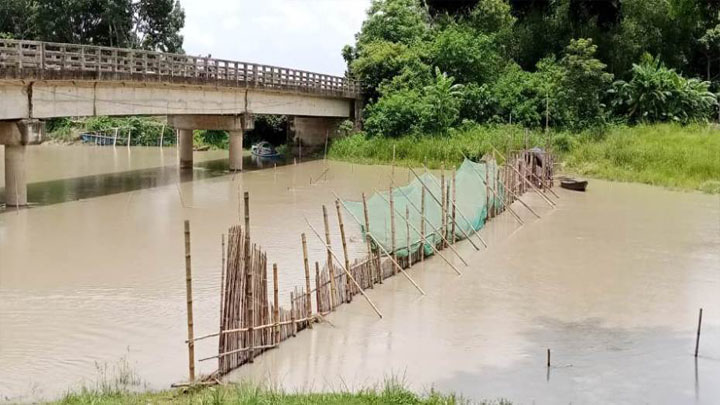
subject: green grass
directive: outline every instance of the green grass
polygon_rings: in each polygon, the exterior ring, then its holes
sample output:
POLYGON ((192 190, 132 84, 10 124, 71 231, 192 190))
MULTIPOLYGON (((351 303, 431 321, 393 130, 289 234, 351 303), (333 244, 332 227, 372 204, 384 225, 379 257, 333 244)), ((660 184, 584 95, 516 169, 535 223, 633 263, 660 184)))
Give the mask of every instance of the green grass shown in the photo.
MULTIPOLYGON (((134 393, 126 391, 97 391, 85 390, 67 395, 55 404, 79 405, 92 404, 236 404, 357 404, 399 404, 403 405, 420 404, 465 404, 470 402, 454 395, 445 395, 432 391, 423 395, 412 392, 397 382, 390 381, 378 389, 364 389, 357 392, 311 393, 287 393, 279 390, 263 388, 246 384, 216 386, 202 388, 198 387, 157 392, 134 393)), ((504 400, 483 402, 481 403, 504 405, 511 403, 504 400)))
MULTIPOLYGON (((458 130, 451 130, 449 136, 425 136, 411 135, 399 138, 367 137, 362 133, 339 139, 333 142, 328 152, 328 156, 333 159, 369 164, 384 164, 392 162, 393 156, 393 145, 395 149, 395 163, 399 166, 418 166, 425 164, 431 168, 439 168, 443 163, 447 166, 460 164, 463 160, 463 154, 472 158, 480 157, 486 153, 492 153, 492 145, 504 154, 509 149, 519 149, 523 147, 525 140, 525 132, 523 128, 516 126, 505 125, 488 127, 474 126, 458 130)), ((530 130, 527 134, 530 145, 545 144, 544 135, 530 130)))
POLYGON ((563 157, 567 170, 583 175, 618 181, 636 182, 685 190, 698 190, 709 193, 720 193, 720 129, 714 126, 694 125, 683 127, 678 125, 664 124, 613 128, 599 141, 588 140, 576 142, 570 150, 563 157))
MULTIPOLYGON (((659 124, 630 127, 623 126, 609 127, 604 133, 588 132, 573 134, 562 132, 549 135, 530 130, 527 134, 530 146, 546 146, 549 138, 554 151, 558 153, 564 171, 590 177, 619 181, 637 182, 685 190, 698 190, 710 193, 720 193, 720 128, 709 125, 692 125, 659 124)), ((419 166, 423 163, 432 168, 455 165, 463 161, 463 153, 470 157, 478 157, 491 152, 493 146, 503 153, 509 149, 521 149, 525 142, 525 132, 522 128, 513 126, 470 126, 452 132, 448 137, 426 136, 408 136, 395 139, 378 137, 372 138, 359 134, 336 140, 329 149, 329 158, 368 164, 387 164, 392 161, 393 145, 396 152, 396 166, 419 166)))

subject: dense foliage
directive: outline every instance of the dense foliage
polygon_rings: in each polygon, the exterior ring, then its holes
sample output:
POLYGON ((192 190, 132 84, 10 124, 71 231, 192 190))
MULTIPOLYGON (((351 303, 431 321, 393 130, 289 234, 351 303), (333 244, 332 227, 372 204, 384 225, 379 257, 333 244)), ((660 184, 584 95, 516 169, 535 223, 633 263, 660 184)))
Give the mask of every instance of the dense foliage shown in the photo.
POLYGON ((374 0, 355 44, 344 48, 343 55, 348 64, 348 74, 364 82, 366 99, 365 126, 368 135, 400 136, 408 133, 443 134, 466 123, 518 123, 528 127, 550 127, 574 130, 603 126, 609 122, 641 122, 674 121, 685 123, 708 120, 718 104, 710 83, 720 75, 720 2, 700 0, 539 0, 531 2, 500 0, 473 0, 448 2, 412 0, 374 0), (700 75, 709 81, 687 78, 700 75))
POLYGON ((184 27, 185 13, 178 0, 1 0, 0 5, 0 37, 58 42, 138 48, 168 52, 182 52, 183 37, 179 32, 184 27))

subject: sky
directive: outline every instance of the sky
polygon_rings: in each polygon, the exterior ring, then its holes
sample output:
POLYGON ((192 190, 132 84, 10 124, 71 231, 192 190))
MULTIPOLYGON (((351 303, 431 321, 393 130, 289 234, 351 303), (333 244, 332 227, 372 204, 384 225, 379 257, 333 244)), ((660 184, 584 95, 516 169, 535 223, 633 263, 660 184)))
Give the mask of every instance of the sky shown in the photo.
POLYGON ((354 35, 359 31, 371 0, 180 0, 186 15, 185 26, 182 32, 184 36, 184 49, 187 54, 206 56, 210 54, 215 58, 279 66, 335 75, 343 75, 346 68, 341 52, 342 46, 354 43, 354 35))

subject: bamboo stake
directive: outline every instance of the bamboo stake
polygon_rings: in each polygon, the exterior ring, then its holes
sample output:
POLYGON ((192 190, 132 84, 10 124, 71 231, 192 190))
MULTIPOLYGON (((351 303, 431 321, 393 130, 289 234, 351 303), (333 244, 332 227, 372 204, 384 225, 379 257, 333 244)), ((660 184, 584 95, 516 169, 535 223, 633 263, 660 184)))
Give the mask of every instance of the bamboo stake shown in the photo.
POLYGON ((273 316, 274 324, 273 328, 274 334, 274 342, 276 345, 280 343, 280 328, 279 295, 279 289, 278 270, 277 265, 275 262, 273 265, 273 308, 274 312, 273 316))
POLYGON ((408 263, 408 267, 411 267, 412 265, 411 241, 410 234, 409 209, 410 208, 406 206, 405 214, 406 228, 406 243, 407 253, 408 263))
MULTIPOLYGON (((487 244, 477 231, 472 225, 472 224, 463 213, 463 212, 458 209, 457 208, 457 212, 471 228, 473 232, 478 238, 483 245, 487 248, 488 246, 487 244)), ((409 168, 416 177, 426 189, 431 197, 440 205, 440 202, 424 183, 412 168, 409 168)), ((467 233, 462 227, 458 226, 458 227, 465 237, 478 251, 479 247, 475 244, 467 233)), ((424 166, 423 166, 428 174, 427 168, 424 166)), ((430 178, 436 181, 431 175, 430 178)))
MULTIPOLYGON (((301 233, 301 237, 303 253, 303 261, 305 274, 306 288, 306 317, 311 316, 312 312, 310 292, 310 273, 306 237, 305 233, 301 233)), ((312 328, 312 323, 309 323, 307 327, 312 328)))
POLYGON ((489 174, 488 173, 488 165, 486 161, 483 162, 485 167, 484 175, 485 179, 484 180, 486 191, 486 220, 490 218, 490 192, 489 194, 490 189, 488 179, 489 174))
MULTIPOLYGON (((335 203, 336 207, 339 225, 343 250, 345 267, 350 270, 350 264, 346 240, 344 225, 339 200, 336 199, 335 203)), ((352 301, 352 296, 351 283, 349 279, 350 278, 346 278, 346 302, 349 303, 352 301)))
POLYGON ((224 302, 223 298, 225 294, 224 288, 225 286, 225 275, 226 271, 225 254, 225 235, 224 232, 221 236, 221 274, 220 293, 221 291, 220 298, 221 296, 220 303, 220 308, 221 330, 222 328, 222 318, 224 302))
POLYGON ((291 337, 295 337, 297 332, 296 311, 296 307, 293 292, 290 292, 291 310, 291 337))
MULTIPOLYGON (((417 284, 407 273, 382 245, 372 234, 368 233, 368 234, 383 253, 388 256, 391 261, 397 268, 415 287, 423 296, 426 293, 417 284)), ((355 216, 348 208, 342 200, 337 194, 333 192, 335 196, 341 203, 345 209, 355 221, 359 225, 361 225, 360 221, 355 216)))
POLYGON ((336 302, 337 292, 337 288, 336 284, 334 267, 332 261, 331 241, 330 236, 329 226, 328 219, 327 210, 325 205, 322 206, 323 214, 325 231, 325 235, 327 252, 327 264, 329 272, 330 280, 331 293, 330 302, 330 310, 332 311, 337 306, 336 302))
POLYGON ((452 193, 452 211, 451 218, 452 216, 451 237, 451 241, 453 245, 456 241, 456 183, 456 170, 457 169, 453 168, 451 183, 452 193))
POLYGON ((543 193, 538 190, 535 185, 531 182, 524 176, 515 168, 511 166, 510 166, 513 171, 522 179, 524 183, 530 185, 531 188, 547 202, 550 206, 550 207, 555 208, 556 203, 551 200, 543 193))
POLYGON ((310 223, 310 222, 305 218, 307 224, 316 236, 326 247, 332 256, 338 263, 342 268, 345 273, 353 282, 360 292, 376 313, 382 319, 382 314, 369 297, 368 297, 352 275, 350 273, 342 264, 337 258, 330 248, 330 246, 325 243, 320 235, 310 223))
MULTIPOLYGON (((441 233, 437 227, 436 227, 428 220, 423 215, 423 219, 430 225, 434 233, 438 234, 445 243, 447 240, 441 233)), ((452 244, 448 244, 448 246, 459 259, 467 266, 469 265, 465 260, 459 253, 452 244)), ((416 205, 412 201, 406 193, 400 189, 399 189, 409 204, 413 207, 416 212, 419 212, 416 205)), ((423 241, 426 241, 426 238, 423 234, 423 241)))
MULTIPOLYGON (((445 236, 447 235, 447 202, 445 190, 445 185, 444 162, 441 167, 440 181, 441 199, 441 225, 440 230, 442 235, 445 236)), ((445 247, 444 239, 441 243, 441 248, 445 247)))
POLYGON ((247 313, 248 331, 247 335, 248 349, 248 363, 254 363, 254 332, 253 328, 254 324, 254 313, 253 274, 254 270, 251 266, 250 255, 250 233, 249 229, 250 223, 249 200, 249 193, 244 191, 244 208, 245 224, 244 263, 246 279, 245 292, 248 304, 247 307, 247 313))
POLYGON ((194 341, 193 301, 192 294, 191 248, 190 233, 190 225, 189 220, 184 220, 185 253, 186 287, 187 321, 188 349, 189 381, 193 382, 195 379, 195 364, 194 341))
MULTIPOLYGON (((370 288, 373 288, 375 276, 373 272, 374 263, 373 258, 373 254, 372 252, 370 238, 365 236, 366 245, 367 249, 368 259, 371 263, 369 266, 370 278, 371 282, 369 284, 370 288)), ((369 220, 366 202, 365 199, 365 195, 363 192, 363 204, 365 224, 365 230, 366 234, 369 232, 369 220)))
MULTIPOLYGON (((524 223, 520 217, 510 206, 506 201, 507 200, 502 199, 501 202, 511 213, 521 225, 524 223)), ((482 175, 473 164, 471 166, 477 175, 480 180, 483 181, 482 175)), ((495 189, 491 189, 495 197, 499 199, 498 194, 495 189)), ((528 207, 527 208, 537 215, 533 210, 528 207)), ((485 183, 485 184, 487 188, 487 183, 485 183)), ((507 187, 504 188, 507 190, 507 187)), ((465 156, 464 154, 463 152, 463 156, 465 156)), ((524 205, 526 204, 522 202, 524 205)), ((467 157, 464 158, 467 159, 467 157)))
MULTIPOLYGON (((395 214, 393 198, 393 194, 392 187, 390 187, 388 196, 389 194, 390 217, 391 239, 391 251, 393 259, 397 261, 396 248, 396 244, 395 221, 395 214)), ((393 268, 393 275, 397 274, 396 273, 395 268, 393 268)))
MULTIPOLYGON (((362 199, 364 212, 365 228, 366 237, 369 247, 370 245, 370 238, 375 239, 371 236, 370 231, 369 217, 366 198, 365 193, 362 193, 362 199)), ((380 263, 375 263, 377 272, 378 281, 381 285, 383 283, 383 279, 382 268, 380 263)), ((335 195, 338 200, 340 198, 335 195)), ((370 252, 372 250, 369 248, 370 252)), ((360 223, 357 224, 361 225, 360 223)))
POLYGON ((420 217, 421 215, 420 224, 420 234, 422 246, 421 247, 421 262, 425 263, 424 262, 425 256, 425 220, 426 222, 425 213, 425 189, 424 186, 421 190, 421 206, 420 217))
POLYGON ((321 299, 320 292, 320 273, 319 264, 316 260, 315 265, 315 272, 316 294, 316 299, 317 313, 322 313, 321 299))
MULTIPOLYGON (((448 261, 446 257, 440 253, 438 249, 435 247, 434 243, 430 243, 430 245, 434 252, 444 259, 448 265, 449 264, 458 274, 458 275, 462 275, 462 272, 458 269, 449 261, 448 261)), ((447 241, 444 236, 440 235, 440 238, 441 236, 443 242, 447 241)), ((412 225, 408 223, 417 233, 417 229, 412 225)))
POLYGON ((694 357, 697 358, 698 356, 700 337, 702 320, 702 316, 703 310, 701 307, 699 310, 698 326, 697 328, 696 343, 694 357))

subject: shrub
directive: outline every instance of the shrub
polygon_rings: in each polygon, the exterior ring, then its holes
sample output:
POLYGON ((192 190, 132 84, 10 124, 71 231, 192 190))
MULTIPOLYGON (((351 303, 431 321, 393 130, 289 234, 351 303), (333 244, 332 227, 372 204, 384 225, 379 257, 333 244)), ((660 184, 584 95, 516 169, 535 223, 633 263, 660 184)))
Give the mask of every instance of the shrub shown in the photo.
POLYGON ((686 79, 673 69, 669 69, 658 59, 645 54, 640 64, 634 64, 632 70, 632 77, 629 82, 619 81, 615 82, 610 93, 614 97, 612 103, 617 113, 625 115, 632 122, 656 122, 673 121, 685 124, 695 121, 706 121, 710 115, 717 102, 715 95, 709 91, 710 83, 694 79, 686 79))

